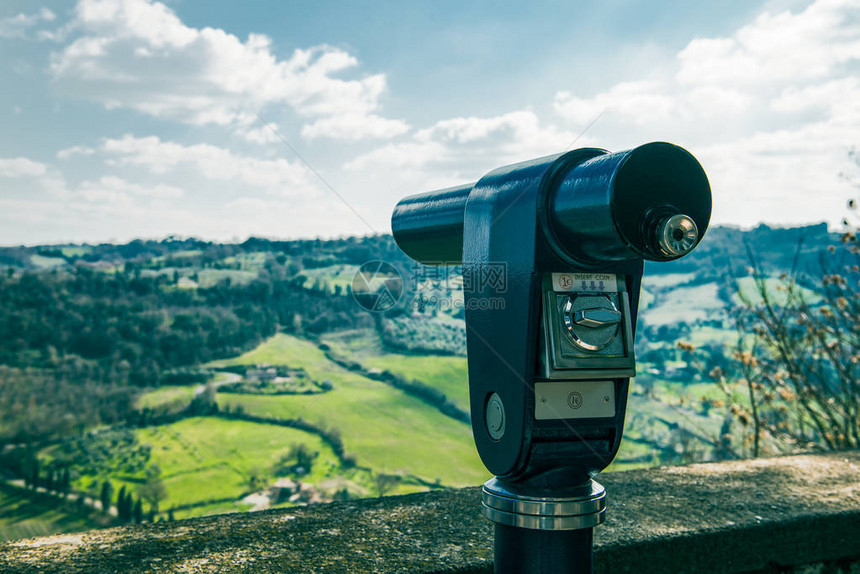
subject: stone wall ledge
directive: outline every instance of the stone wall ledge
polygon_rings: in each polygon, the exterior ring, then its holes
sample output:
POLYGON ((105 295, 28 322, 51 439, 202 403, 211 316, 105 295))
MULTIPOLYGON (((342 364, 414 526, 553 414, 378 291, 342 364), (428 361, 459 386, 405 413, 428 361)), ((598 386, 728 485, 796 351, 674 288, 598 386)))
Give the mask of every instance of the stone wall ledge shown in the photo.
MULTIPOLYGON (((854 451, 640 470, 600 475, 608 496, 607 522, 595 531, 595 571, 648 573, 691 572, 860 572, 860 452, 854 451)), ((492 526, 480 514, 480 489, 473 488, 201 518, 0 543, 0 572, 488 572, 492 572, 492 526)))

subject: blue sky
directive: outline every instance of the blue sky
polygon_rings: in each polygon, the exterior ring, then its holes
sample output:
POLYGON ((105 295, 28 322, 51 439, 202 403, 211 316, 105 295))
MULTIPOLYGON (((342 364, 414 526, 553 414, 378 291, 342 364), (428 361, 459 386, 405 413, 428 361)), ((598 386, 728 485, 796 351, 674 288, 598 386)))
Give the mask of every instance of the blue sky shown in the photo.
POLYGON ((860 0, 679 2, 296 2, 169 0, 90 0, 43 2, 4 0, 0 16, 0 244, 125 240, 174 234, 230 241, 250 236, 287 237, 334 236, 388 231, 390 211, 403 195, 475 180, 496 166, 562 151, 594 120, 575 145, 621 150, 652 140, 673 141, 693 151, 708 172, 714 192, 714 222, 738 225, 839 222, 859 177, 848 153, 860 140, 860 0), (256 115, 269 122, 314 169, 299 160, 256 115))

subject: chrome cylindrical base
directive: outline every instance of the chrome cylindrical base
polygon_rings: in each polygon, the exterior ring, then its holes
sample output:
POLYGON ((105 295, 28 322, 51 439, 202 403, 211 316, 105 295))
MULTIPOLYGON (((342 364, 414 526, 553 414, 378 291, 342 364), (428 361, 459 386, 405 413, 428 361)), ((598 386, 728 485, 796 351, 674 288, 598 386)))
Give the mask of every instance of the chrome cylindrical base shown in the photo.
POLYGON ((591 528, 604 522, 606 503, 605 490, 598 482, 590 481, 581 487, 551 493, 541 490, 520 488, 502 483, 494 477, 485 483, 482 490, 482 510, 485 517, 494 522, 505 526, 535 530, 575 530, 591 528))

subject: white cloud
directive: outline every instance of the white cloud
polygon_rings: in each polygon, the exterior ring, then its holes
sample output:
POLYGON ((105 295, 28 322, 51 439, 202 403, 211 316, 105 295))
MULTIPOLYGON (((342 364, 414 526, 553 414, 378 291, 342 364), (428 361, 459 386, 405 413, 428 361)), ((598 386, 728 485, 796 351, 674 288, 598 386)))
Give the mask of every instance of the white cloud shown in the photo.
POLYGON ((114 226, 121 229, 123 224, 129 228, 144 228, 150 225, 145 219, 159 221, 176 209, 177 201, 185 195, 185 189, 161 183, 149 184, 134 183, 116 176, 103 176, 95 180, 85 180, 76 185, 69 185, 61 175, 55 174, 41 182, 43 187, 49 194, 43 204, 54 206, 63 206, 63 214, 60 220, 78 219, 80 224, 88 223, 95 228, 114 226))
POLYGON ((860 58, 860 24, 856 15, 860 5, 857 0, 818 0, 797 14, 787 11, 777 14, 763 13, 751 24, 742 28, 729 38, 706 38, 693 40, 678 56, 681 66, 677 76, 681 84, 692 85, 735 86, 750 89, 764 89, 768 91, 803 82, 820 80, 847 72, 845 67, 860 58))
POLYGON ((345 164, 346 170, 387 170, 420 169, 425 167, 435 159, 441 159, 449 157, 449 151, 443 143, 430 141, 418 142, 411 141, 387 145, 362 154, 353 159, 345 164))
POLYGON ((305 137, 311 139, 323 137, 354 141, 365 138, 388 139, 404 134, 409 130, 408 124, 401 120, 388 119, 372 114, 341 114, 319 119, 311 124, 304 126, 301 133, 305 137))
POLYGON ((856 136, 847 129, 827 124, 812 124, 798 129, 763 132, 734 142, 701 147, 696 153, 708 172, 714 194, 714 221, 751 225, 761 221, 782 224, 803 224, 818 221, 838 222, 845 213, 845 205, 852 191, 839 177, 848 156, 848 145, 840 143, 856 136))
POLYGON ((52 11, 46 8, 42 8, 39 12, 31 14, 20 13, 14 16, 0 19, 0 38, 9 38, 22 39, 28 37, 28 32, 34 27, 43 22, 52 22, 56 17, 52 11))
MULTIPOLYGON (((395 202, 406 194, 432 190, 477 180, 492 169, 504 165, 564 151, 576 139, 576 133, 543 124, 533 110, 519 110, 498 116, 482 117, 462 117, 443 120, 415 133, 407 140, 382 146, 362 154, 348 162, 344 167, 349 171, 351 184, 361 189, 372 190, 376 211, 389 215, 395 202)), ((587 146, 590 141, 586 138, 576 143, 587 146)))
POLYGON ((464 117, 441 120, 430 127, 417 132, 410 141, 385 146, 358 156, 348 163, 346 167, 353 170, 370 168, 386 170, 395 167, 474 171, 482 166, 494 166, 504 162, 530 159, 534 157, 563 151, 576 136, 572 132, 560 130, 553 126, 542 126, 536 113, 530 110, 522 110, 492 117, 464 117))
POLYGON ((801 87, 789 86, 776 98, 771 103, 773 110, 779 112, 804 112, 809 111, 828 112, 832 115, 848 116, 857 114, 859 101, 855 98, 847 97, 845 95, 860 94, 860 77, 850 77, 826 81, 801 87))
POLYGON ((97 197, 101 194, 120 194, 124 196, 157 199, 175 199, 183 196, 186 192, 181 188, 167 184, 144 185, 129 182, 116 176, 103 176, 96 181, 86 181, 80 187, 79 193, 88 197, 97 197))
POLYGON ((168 214, 185 192, 179 187, 162 183, 134 183, 120 177, 108 175, 92 180, 70 183, 63 174, 51 166, 25 158, 16 158, 13 163, 0 161, 5 175, 13 171, 22 177, 6 183, 0 203, 0 242, 19 242, 31 240, 29 234, 40 234, 42 241, 46 239, 57 241, 67 240, 73 237, 87 237, 104 240, 114 236, 98 236, 105 227, 140 229, 140 222, 148 219, 159 222, 168 214), (78 231, 71 236, 53 235, 55 231, 74 228, 78 231))
POLYGON ((240 128, 236 130, 236 134, 250 142, 262 145, 266 145, 279 142, 280 141, 275 132, 279 129, 278 124, 270 122, 269 126, 265 125, 255 128, 240 128))
POLYGON ((47 170, 47 166, 45 164, 21 157, 15 158, 0 158, 0 177, 12 178, 31 177, 41 176, 45 174, 47 170))
POLYGON ((493 117, 462 117, 439 121, 432 127, 419 131, 416 135, 416 139, 420 141, 428 141, 434 139, 454 143, 463 144, 486 140, 492 136, 504 132, 521 132, 535 128, 537 121, 537 117, 533 112, 521 111, 493 117))
POLYGON ((109 164, 115 166, 141 166, 156 174, 165 174, 181 168, 190 168, 196 175, 209 180, 231 181, 240 184, 250 185, 270 193, 281 195, 316 194, 316 189, 307 169, 282 158, 269 160, 236 154, 230 150, 209 144, 185 145, 169 141, 163 141, 156 136, 140 137, 126 135, 121 138, 105 140, 100 149, 105 155, 109 164))
MULTIPOLYGON (((137 237, 162 237, 173 234, 190 235, 219 240, 230 240, 252 236, 286 237, 331 236, 368 233, 366 225, 335 195, 321 191, 318 183, 307 179, 307 172, 282 160, 261 160, 244 156, 213 146, 186 146, 153 138, 127 136, 93 147, 90 162, 102 162, 110 173, 78 181, 53 166, 22 158, 0 161, 0 175, 15 175, 4 180, 0 209, 0 244, 39 243, 69 241, 124 241, 137 237)), ((366 219, 371 216, 364 207, 356 206, 366 219)))
POLYGON ((83 146, 72 146, 58 151, 56 155, 59 160, 66 160, 76 156, 90 156, 94 154, 95 150, 89 147, 83 146))
POLYGON ((665 122, 671 120, 675 107, 675 102, 671 96, 661 93, 661 85, 654 81, 636 81, 616 84, 609 90, 590 98, 579 98, 566 91, 555 94, 554 109, 559 115, 584 126, 605 112, 609 113, 625 121, 640 124, 652 122, 665 122))
POLYGON ((359 64, 356 58, 340 49, 324 46, 295 51, 289 59, 279 59, 272 50, 271 40, 264 35, 250 34, 245 42, 221 29, 188 27, 165 4, 151 0, 78 0, 74 25, 81 35, 53 57, 50 70, 61 93, 102 103, 108 109, 129 108, 148 115, 198 125, 212 124, 245 128, 256 119, 252 111, 268 105, 277 106, 287 105, 312 123, 307 126, 308 136, 352 139, 386 137, 403 132, 407 126, 400 120, 389 120, 379 116, 380 99, 386 88, 385 76, 377 74, 355 79, 344 79, 336 75, 356 70, 359 64))

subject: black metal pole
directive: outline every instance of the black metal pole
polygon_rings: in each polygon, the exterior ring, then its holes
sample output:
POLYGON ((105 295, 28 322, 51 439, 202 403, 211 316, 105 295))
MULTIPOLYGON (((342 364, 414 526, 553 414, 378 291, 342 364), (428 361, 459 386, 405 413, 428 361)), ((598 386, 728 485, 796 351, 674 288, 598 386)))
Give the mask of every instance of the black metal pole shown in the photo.
POLYGON ((496 522, 495 527, 494 558, 495 562, 494 569, 495 574, 591 574, 593 567, 593 527, 576 530, 538 530, 507 526, 496 522))

